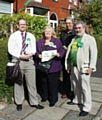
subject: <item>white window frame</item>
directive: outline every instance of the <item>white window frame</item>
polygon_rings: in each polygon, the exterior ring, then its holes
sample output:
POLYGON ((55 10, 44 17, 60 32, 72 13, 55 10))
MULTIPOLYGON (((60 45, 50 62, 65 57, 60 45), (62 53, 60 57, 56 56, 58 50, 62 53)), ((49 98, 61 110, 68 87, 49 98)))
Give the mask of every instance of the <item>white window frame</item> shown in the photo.
POLYGON ((68 1, 72 3, 72 0, 70 0, 68 1))
POLYGON ((4 1, 0 1, 0 13, 8 14, 12 14, 12 4, 9 2, 4 1), (7 9, 7 12, 6 9, 5 4, 8 5, 8 6, 10 9, 9 13, 7 9), (1 8, 4 7, 5 7, 5 11, 1 8), (3 6, 2 7, 2 5, 3 5, 3 6))
POLYGON ((54 2, 58 2, 58 0, 53 0, 54 2))
POLYGON ((77 6, 77 0, 74 0, 74 5, 77 6))
POLYGON ((36 2, 40 2, 41 4, 42 0, 33 0, 36 2))

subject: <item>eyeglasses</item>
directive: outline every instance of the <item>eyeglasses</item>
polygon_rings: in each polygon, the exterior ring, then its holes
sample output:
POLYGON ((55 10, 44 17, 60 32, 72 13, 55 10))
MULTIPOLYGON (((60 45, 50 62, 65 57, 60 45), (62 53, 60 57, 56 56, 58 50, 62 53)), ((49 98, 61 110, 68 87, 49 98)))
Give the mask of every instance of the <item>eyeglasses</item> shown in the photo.
POLYGON ((27 24, 20 24, 18 25, 22 25, 22 26, 27 24))
POLYGON ((83 27, 75 27, 75 29, 81 29, 83 27))
POLYGON ((51 31, 44 31, 47 32, 53 32, 51 31))
POLYGON ((64 24, 73 24, 70 22, 66 23, 64 24))

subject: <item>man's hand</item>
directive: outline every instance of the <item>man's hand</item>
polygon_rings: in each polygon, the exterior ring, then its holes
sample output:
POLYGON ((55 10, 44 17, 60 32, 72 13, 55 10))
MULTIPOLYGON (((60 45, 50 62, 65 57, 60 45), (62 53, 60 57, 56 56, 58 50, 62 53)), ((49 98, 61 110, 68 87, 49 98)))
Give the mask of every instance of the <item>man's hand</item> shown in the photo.
POLYGON ((67 70, 67 73, 71 73, 71 70, 67 70))
POLYGON ((88 70, 86 70, 86 73, 91 74, 92 72, 92 68, 88 68, 88 70))
POLYGON ((28 60, 31 56, 32 58, 32 54, 30 53, 28 54, 20 55, 20 59, 28 60))

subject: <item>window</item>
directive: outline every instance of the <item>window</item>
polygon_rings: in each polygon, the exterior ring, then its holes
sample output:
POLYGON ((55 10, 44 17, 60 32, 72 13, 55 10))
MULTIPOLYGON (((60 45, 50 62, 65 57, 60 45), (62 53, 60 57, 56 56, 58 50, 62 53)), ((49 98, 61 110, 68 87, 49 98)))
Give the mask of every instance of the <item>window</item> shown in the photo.
POLYGON ((42 0, 33 0, 36 2, 40 2, 41 4, 42 0))
POLYGON ((77 0, 74 0, 74 5, 77 6, 77 0))
POLYGON ((54 2, 58 2, 58 0, 53 0, 54 2))
POLYGON ((69 2, 72 2, 72 0, 69 0, 69 2))
POLYGON ((0 1, 0 13, 6 13, 11 14, 11 3, 2 1, 0 1))

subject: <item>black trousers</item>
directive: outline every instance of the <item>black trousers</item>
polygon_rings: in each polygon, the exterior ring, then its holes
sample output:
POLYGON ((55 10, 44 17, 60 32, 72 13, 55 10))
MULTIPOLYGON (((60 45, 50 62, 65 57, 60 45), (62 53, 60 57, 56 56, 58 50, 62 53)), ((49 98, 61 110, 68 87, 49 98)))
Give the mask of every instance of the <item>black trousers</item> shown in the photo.
POLYGON ((67 71, 66 69, 65 71, 65 56, 63 56, 63 59, 62 57, 61 62, 63 67, 62 71, 63 77, 63 94, 65 94, 69 96, 69 95, 71 92, 71 88, 70 75, 67 71))
POLYGON ((60 72, 50 73, 47 75, 42 72, 39 72, 39 77, 41 82, 40 87, 40 92, 39 90, 40 95, 43 100, 49 100, 50 104, 55 104, 58 100, 58 81, 60 74, 60 72))
POLYGON ((71 92, 71 88, 70 75, 65 69, 65 67, 63 67, 63 72, 62 70, 63 76, 63 93, 67 95, 68 97, 71 92))

